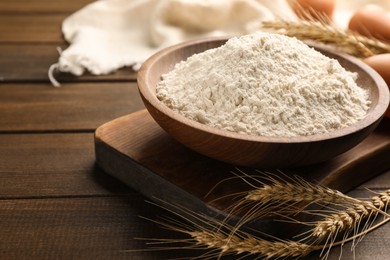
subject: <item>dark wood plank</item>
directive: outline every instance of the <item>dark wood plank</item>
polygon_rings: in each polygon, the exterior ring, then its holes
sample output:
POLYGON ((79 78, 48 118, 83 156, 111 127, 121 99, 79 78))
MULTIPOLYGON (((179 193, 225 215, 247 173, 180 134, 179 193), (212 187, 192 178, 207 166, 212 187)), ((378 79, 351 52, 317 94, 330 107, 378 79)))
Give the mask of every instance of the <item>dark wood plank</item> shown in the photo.
POLYGON ((69 196, 95 196, 130 193, 134 193, 133 191, 105 173, 95 164, 95 159, 93 143, 93 133, 87 133, 83 134, 76 133, 72 134, 28 134, 24 135, 20 134, 0 134, 0 198, 50 197, 69 196))
POLYGON ((0 13, 61 13, 71 13, 76 11, 86 5, 90 3, 94 2, 94 0, 71 0, 63 1, 41 0, 33 0, 35 1, 27 0, 15 0, 11 1, 0 1, 0 13))
POLYGON ((0 35, 2 36, 0 39, 0 43, 9 42, 19 42, 17 43, 32 42, 40 43, 49 42, 64 42, 61 30, 62 21, 68 16, 65 14, 2 14, 0 17, 0 35))
MULTIPOLYGON (((144 242, 133 238, 143 238, 160 237, 167 238, 172 237, 170 233, 161 229, 138 216, 153 218, 161 214, 157 208, 144 202, 144 198, 136 195, 131 197, 112 197, 90 198, 23 200, 0 200, 0 207, 0 259, 141 259, 167 259, 179 254, 174 250, 165 252, 147 252, 141 250, 146 248, 144 242)), ((187 254, 184 250, 183 255, 187 254)))
MULTIPOLYGON (((3 82, 49 82, 48 75, 49 66, 58 61, 59 57, 57 46, 64 50, 68 45, 64 43, 56 43, 36 44, 32 43, 18 44, 0 44, 0 68, 2 68, 0 79, 3 82)), ((136 73, 130 68, 124 68, 114 73, 107 75, 96 76, 86 72, 81 76, 75 76, 69 73, 55 73, 55 77, 60 83, 71 82, 77 82, 94 81, 98 82, 111 81, 135 81, 136 77, 136 73)))
POLYGON ((364 189, 362 190, 369 189, 374 189, 383 190, 390 189, 390 171, 388 171, 371 180, 361 185, 358 189, 364 189))
POLYGON ((25 131, 74 131, 78 130, 87 131, 92 131, 102 124, 113 119, 143 108, 143 104, 139 96, 138 90, 135 83, 128 82, 118 83, 111 83, 89 83, 65 84, 60 88, 54 88, 49 83, 43 84, 4 84, 0 85, 0 132, 25 131))

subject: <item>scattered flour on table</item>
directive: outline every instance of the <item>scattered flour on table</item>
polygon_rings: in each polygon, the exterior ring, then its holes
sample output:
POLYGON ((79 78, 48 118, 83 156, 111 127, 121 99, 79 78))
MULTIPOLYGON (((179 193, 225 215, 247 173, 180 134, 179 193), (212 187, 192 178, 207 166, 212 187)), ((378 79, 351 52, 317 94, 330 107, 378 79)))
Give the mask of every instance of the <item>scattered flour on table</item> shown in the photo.
POLYGON ((346 127, 360 120, 365 116, 370 105, 369 94, 356 84, 357 74, 345 70, 338 61, 325 56, 297 39, 277 34, 259 32, 231 39, 221 46, 192 56, 176 65, 173 70, 163 76, 156 89, 157 97, 169 107, 188 118, 213 127, 239 133, 267 136, 305 136, 329 132, 346 127))

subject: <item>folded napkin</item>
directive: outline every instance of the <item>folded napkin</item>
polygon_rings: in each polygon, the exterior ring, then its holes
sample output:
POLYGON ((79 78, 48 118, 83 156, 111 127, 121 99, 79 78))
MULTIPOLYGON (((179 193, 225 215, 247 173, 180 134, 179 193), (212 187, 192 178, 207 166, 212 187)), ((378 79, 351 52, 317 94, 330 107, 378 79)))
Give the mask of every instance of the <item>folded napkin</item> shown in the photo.
POLYGON ((259 29, 262 21, 272 19, 276 16, 295 18, 286 0, 100 0, 86 6, 64 20, 62 26, 62 31, 66 41, 71 44, 66 50, 60 51, 60 57, 58 63, 52 65, 49 71, 49 77, 55 86, 59 85, 53 76, 54 71, 68 72, 80 76, 86 70, 95 75, 107 74, 126 66, 131 66, 136 71, 144 61, 155 52, 170 45, 192 39, 212 36, 237 35, 250 33, 259 29))

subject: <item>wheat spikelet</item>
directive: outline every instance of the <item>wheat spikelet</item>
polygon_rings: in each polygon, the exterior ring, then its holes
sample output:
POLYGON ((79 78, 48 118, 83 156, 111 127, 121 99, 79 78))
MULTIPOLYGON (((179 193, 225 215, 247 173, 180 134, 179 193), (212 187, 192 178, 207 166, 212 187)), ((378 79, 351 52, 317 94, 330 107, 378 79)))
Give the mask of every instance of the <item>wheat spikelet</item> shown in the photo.
POLYGON ((370 202, 366 203, 372 205, 370 208, 366 205, 356 205, 343 211, 333 214, 327 217, 323 220, 318 222, 313 230, 312 235, 319 238, 323 238, 329 235, 333 235, 337 232, 347 230, 352 230, 356 228, 362 220, 366 219, 373 215, 377 216, 375 215, 379 212, 375 208, 382 211, 386 211, 389 203, 390 203, 390 190, 380 193, 376 196, 372 197, 370 202))
POLYGON ((384 192, 380 193, 377 195, 371 198, 372 204, 376 207, 380 209, 387 210, 387 208, 390 202, 390 189, 384 192))
POLYGON ((205 246, 210 249, 216 249, 220 250, 222 254, 239 254, 248 253, 251 255, 259 255, 263 256, 267 259, 275 258, 296 257, 301 257, 306 255, 315 250, 319 249, 318 247, 293 241, 270 241, 258 238, 246 233, 238 232, 226 235, 220 232, 212 232, 205 230, 199 231, 188 232, 189 235, 195 240, 197 244, 205 246))
POLYGON ((249 191, 245 197, 246 200, 251 201, 256 201, 261 204, 278 203, 282 203, 284 204, 294 202, 301 202, 320 203, 321 205, 325 203, 342 204, 348 203, 353 204, 362 204, 368 207, 373 207, 372 205, 365 202, 346 195, 337 190, 332 189, 318 184, 315 185, 297 176, 289 178, 290 182, 273 178, 268 178, 272 182, 269 184, 264 184, 263 187, 249 191))
POLYGON ((335 234, 335 233, 343 230, 350 229, 354 228, 359 222, 372 213, 372 209, 360 205, 353 208, 349 208, 343 211, 333 214, 321 221, 319 221, 314 229, 312 234, 317 237, 324 237, 329 234, 335 234))
POLYGON ((270 29, 281 33, 291 37, 295 37, 301 40, 309 40, 325 44, 333 45, 336 48, 348 54, 361 58, 366 58, 378 54, 390 52, 390 44, 386 43, 374 38, 369 38, 355 33, 349 30, 342 30, 333 25, 320 20, 308 20, 288 21, 281 19, 277 19, 272 21, 266 21, 262 23, 263 28, 270 29))

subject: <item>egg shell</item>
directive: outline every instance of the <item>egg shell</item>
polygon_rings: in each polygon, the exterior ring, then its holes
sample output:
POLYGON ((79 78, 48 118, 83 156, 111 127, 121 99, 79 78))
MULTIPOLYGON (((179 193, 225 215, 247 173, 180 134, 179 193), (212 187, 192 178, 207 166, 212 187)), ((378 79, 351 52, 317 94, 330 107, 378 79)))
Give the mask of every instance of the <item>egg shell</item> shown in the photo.
POLYGON ((353 14, 349 22, 348 26, 350 30, 357 32, 362 35, 370 37, 374 37, 378 39, 386 41, 390 41, 390 14, 384 9, 378 6, 373 5, 369 5, 360 9, 353 14))
MULTIPOLYGON (((389 87, 390 85, 390 53, 385 53, 387 54, 383 54, 372 56, 368 58, 364 59, 364 62, 370 66, 380 74, 387 84, 389 87)), ((386 112, 385 116, 390 119, 390 107, 389 107, 386 112)))
POLYGON ((292 8, 299 18, 305 19, 308 18, 308 13, 310 18, 310 16, 311 16, 316 19, 324 15, 330 19, 332 16, 334 11, 335 5, 335 0, 294 0, 296 1, 291 1, 291 4, 292 8))

